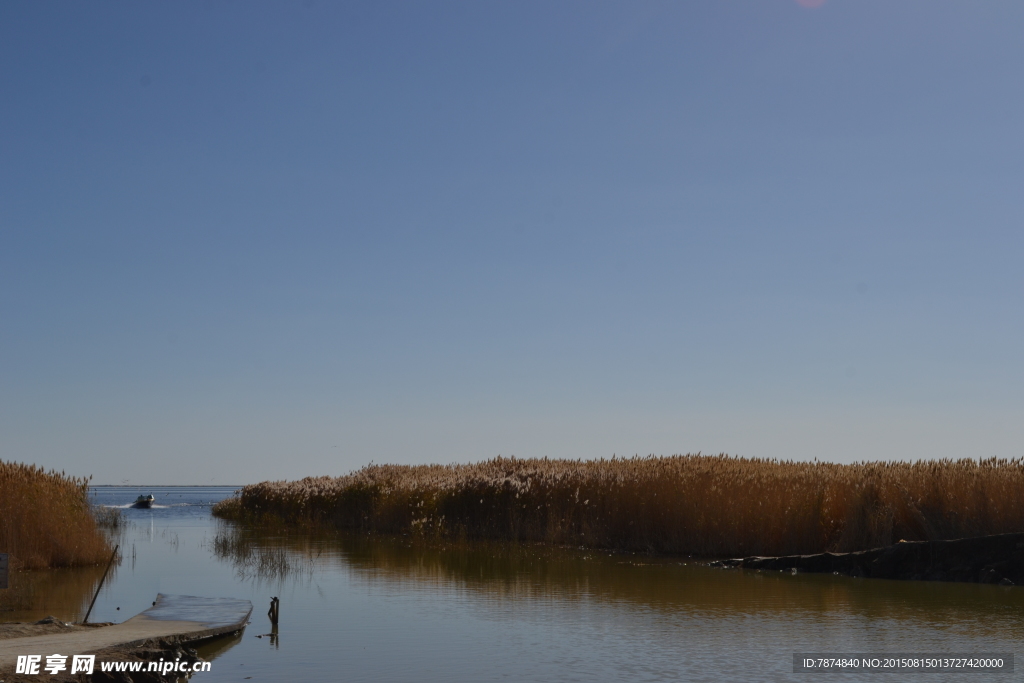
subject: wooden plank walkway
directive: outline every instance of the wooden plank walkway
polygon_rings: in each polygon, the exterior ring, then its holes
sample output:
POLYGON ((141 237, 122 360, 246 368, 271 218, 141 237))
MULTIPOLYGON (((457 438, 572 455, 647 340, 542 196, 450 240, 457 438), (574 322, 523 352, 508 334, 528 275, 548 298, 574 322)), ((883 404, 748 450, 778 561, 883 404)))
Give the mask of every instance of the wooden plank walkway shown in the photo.
POLYGON ((247 600, 158 594, 155 605, 122 623, 104 627, 77 629, 71 632, 12 638, 0 641, 0 671, 13 670, 18 656, 32 654, 46 655, 57 653, 68 655, 92 653, 106 648, 118 646, 136 647, 154 639, 161 639, 176 643, 188 643, 242 630, 251 616, 252 604, 247 600))

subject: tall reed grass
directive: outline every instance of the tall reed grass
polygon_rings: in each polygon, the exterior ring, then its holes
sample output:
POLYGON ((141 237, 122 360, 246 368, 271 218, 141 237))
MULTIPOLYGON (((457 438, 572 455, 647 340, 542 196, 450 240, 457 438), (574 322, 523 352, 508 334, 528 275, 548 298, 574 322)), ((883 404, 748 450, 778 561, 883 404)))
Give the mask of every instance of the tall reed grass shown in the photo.
POLYGON ((1024 531, 1024 461, 1006 459, 832 464, 696 455, 581 461, 503 458, 467 465, 370 465, 349 475, 253 484, 214 508, 214 515, 238 521, 336 527, 441 538, 479 538, 543 542, 706 557, 790 554, 867 549, 905 540, 932 540, 1024 531))
POLYGON ((63 472, 47 471, 35 466, 0 461, 0 551, 11 554, 11 564, 13 569, 36 569, 97 564, 108 560, 111 550, 105 537, 98 529, 88 501, 88 479, 67 476, 63 472))

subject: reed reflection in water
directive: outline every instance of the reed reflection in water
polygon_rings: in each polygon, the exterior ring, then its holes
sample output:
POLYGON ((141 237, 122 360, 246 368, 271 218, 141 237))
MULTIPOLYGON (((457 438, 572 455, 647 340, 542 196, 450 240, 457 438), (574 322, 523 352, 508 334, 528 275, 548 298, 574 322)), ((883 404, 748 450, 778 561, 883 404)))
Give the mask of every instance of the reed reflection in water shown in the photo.
MULTIPOLYGON (((472 646, 484 648, 480 656, 507 663, 507 674, 532 680, 563 679, 588 671, 602 680, 624 676, 655 680, 680 676, 686 680, 738 678, 788 680, 793 651, 888 652, 1012 651, 1024 634, 1024 589, 947 583, 882 581, 825 575, 797 575, 712 569, 693 561, 540 546, 491 543, 433 546, 400 539, 349 535, 275 534, 221 525, 216 542, 218 557, 234 564, 239 575, 257 582, 317 586, 321 578, 341 573, 382 603, 403 600, 410 606, 407 621, 429 630, 433 617, 456 623, 469 619, 493 625, 492 633, 509 637, 504 644, 480 635, 472 646)), ((401 632, 392 634, 396 648, 422 650, 422 644, 403 642, 401 632)))
MULTIPOLYGON (((76 622, 83 618, 106 566, 88 566, 72 569, 52 569, 11 572, 8 590, 0 590, 0 621, 11 622, 32 622, 51 615, 68 622, 76 622)), ((118 562, 114 562, 106 581, 111 582, 116 576, 118 562)))

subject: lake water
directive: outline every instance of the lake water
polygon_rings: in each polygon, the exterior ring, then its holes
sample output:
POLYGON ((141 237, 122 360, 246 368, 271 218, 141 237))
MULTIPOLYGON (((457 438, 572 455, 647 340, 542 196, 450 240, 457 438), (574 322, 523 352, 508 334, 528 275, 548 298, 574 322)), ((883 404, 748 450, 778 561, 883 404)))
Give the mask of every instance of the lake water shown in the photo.
MULTIPOLYGON (((233 487, 96 487, 91 491, 96 504, 125 506, 141 493, 154 493, 158 506, 150 510, 123 509, 129 526, 120 534, 122 561, 99 595, 90 621, 122 621, 150 606, 157 593, 246 598, 255 604, 252 622, 241 636, 215 642, 201 650, 213 663, 211 672, 195 676, 194 681, 546 681, 805 681, 818 675, 792 673, 794 652, 924 653, 1013 652, 1024 636, 1024 588, 941 583, 880 581, 825 575, 797 575, 711 569, 687 560, 548 547, 489 544, 442 548, 425 546, 400 539, 370 539, 349 535, 274 534, 234 528, 210 517, 211 502, 232 495, 233 487), (277 637, 258 637, 271 631, 266 613, 271 595, 281 597, 281 618, 277 637)), ((36 603, 30 610, 2 615, 7 620, 37 619, 48 614, 80 621, 98 576, 96 570, 39 574, 36 603)), ((829 674, 840 679, 943 681, 964 678, 946 674, 860 674, 829 674)), ((975 674, 969 680, 1015 680, 1012 674, 975 674)))

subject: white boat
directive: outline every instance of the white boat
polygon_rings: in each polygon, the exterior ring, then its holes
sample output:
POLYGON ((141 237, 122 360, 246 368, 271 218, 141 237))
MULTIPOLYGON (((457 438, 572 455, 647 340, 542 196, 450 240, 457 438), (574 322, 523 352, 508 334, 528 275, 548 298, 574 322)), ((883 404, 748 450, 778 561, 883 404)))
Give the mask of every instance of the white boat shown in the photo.
POLYGON ((151 508, 152 505, 155 499, 153 495, 149 494, 148 496, 140 495, 132 505, 132 507, 137 508, 151 508))

